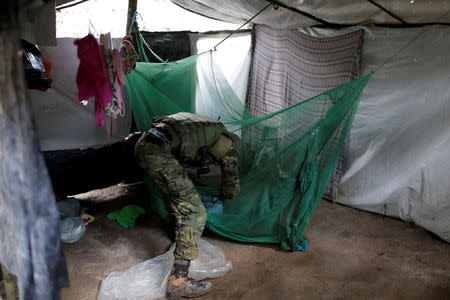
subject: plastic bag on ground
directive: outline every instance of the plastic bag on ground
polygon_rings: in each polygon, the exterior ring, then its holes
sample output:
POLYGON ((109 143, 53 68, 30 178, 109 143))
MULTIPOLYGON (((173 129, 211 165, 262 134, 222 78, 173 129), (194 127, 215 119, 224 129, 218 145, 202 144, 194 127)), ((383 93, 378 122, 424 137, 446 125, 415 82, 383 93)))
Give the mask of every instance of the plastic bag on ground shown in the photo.
POLYGON ((76 198, 70 197, 66 199, 58 202, 57 201, 57 206, 60 214, 60 218, 62 219, 70 217, 77 217, 81 208, 80 207, 80 202, 76 198))
MULTIPOLYGON (((173 254, 175 243, 167 252, 154 258, 141 263, 123 272, 112 272, 102 281, 100 290, 98 300, 150 300, 164 297, 166 293, 167 281, 170 274, 174 259, 173 254)), ((200 239, 199 244, 199 255, 197 259, 192 262, 189 271, 189 276, 197 280, 201 280, 207 278, 217 278, 226 274, 232 267, 231 261, 227 261, 221 248, 211 244, 205 240, 200 239)))
POLYGON ((84 234, 85 234, 86 228, 84 221, 79 218, 75 217, 71 217, 60 220, 60 231, 61 241, 65 243, 72 243, 76 242, 81 239, 84 234))
POLYGON ((224 276, 232 267, 231 261, 226 261, 224 254, 221 248, 217 246, 213 245, 205 240, 200 239, 199 244, 199 255, 197 259, 192 261, 189 269, 189 276, 194 279, 198 281, 207 278, 218 278, 224 276))

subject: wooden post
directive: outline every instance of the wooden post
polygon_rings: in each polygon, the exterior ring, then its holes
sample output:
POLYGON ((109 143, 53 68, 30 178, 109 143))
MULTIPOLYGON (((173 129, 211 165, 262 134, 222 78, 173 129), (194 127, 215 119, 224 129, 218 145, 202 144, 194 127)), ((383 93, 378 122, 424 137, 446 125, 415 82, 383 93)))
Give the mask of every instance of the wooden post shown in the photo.
POLYGON ((1 258, 8 266, 17 263, 21 268, 15 268, 21 299, 37 299, 36 294, 38 290, 40 299, 58 300, 61 286, 67 283, 67 276, 61 252, 59 234, 58 230, 51 230, 59 227, 59 219, 50 180, 40 148, 32 112, 30 101, 26 96, 26 88, 24 75, 23 52, 20 41, 19 20, 20 4, 24 1, 10 0, 3 0, 0 12, 0 199, 1 209, 5 209, 11 214, 1 214, 0 219, 2 237, 7 240, 1 240, 2 254, 6 256, 1 258), (8 218, 25 218, 29 222, 26 226, 21 222, 9 222, 8 218), (45 233, 51 245, 46 244, 38 238, 45 233), (54 280, 57 274, 59 280, 54 280), (8 249, 3 245, 8 244, 8 249))
MULTIPOLYGON (((18 115, 16 110, 17 104, 25 100, 25 86, 23 74, 22 55, 19 45, 18 1, 12 0, 6 0, 0 13, 0 161, 4 162, 0 165, 0 173, 2 173, 0 183, 0 202, 5 201, 5 196, 9 197, 7 188, 5 191, 5 182, 11 178, 6 178, 9 172, 4 170, 5 162, 10 159, 9 153, 5 152, 8 144, 15 143, 11 134, 16 130, 12 129, 19 124, 16 123, 18 115)), ((16 298, 14 278, 1 263, 1 270, 5 287, 7 300, 15 300, 16 298)), ((9 241, 1 241, 7 243, 9 241)))
POLYGON ((129 0, 128 3, 127 20, 126 30, 126 34, 127 36, 130 30, 132 19, 137 9, 137 1, 139 0, 129 0))

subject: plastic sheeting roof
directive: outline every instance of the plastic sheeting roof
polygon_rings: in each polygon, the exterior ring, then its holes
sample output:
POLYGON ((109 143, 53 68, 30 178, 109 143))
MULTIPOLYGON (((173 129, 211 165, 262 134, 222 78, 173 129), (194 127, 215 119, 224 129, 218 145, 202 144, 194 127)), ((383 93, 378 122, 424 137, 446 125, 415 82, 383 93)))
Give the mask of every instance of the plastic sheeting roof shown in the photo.
MULTIPOLYGON (((322 24, 320 22, 304 15, 300 12, 306 13, 330 23, 344 25, 369 24, 378 24, 401 25, 403 21, 408 24, 439 23, 450 23, 450 0, 362 0, 279 0, 272 3, 278 3, 280 7, 276 10, 269 8, 251 21, 256 24, 265 24, 275 28, 298 27, 304 27, 322 24), (398 16, 401 21, 381 9, 384 8, 394 15, 398 16)), ((186 9, 211 18, 237 23, 244 23, 270 2, 265 0, 229 0, 225 1, 207 0, 170 0, 174 3, 186 9)))

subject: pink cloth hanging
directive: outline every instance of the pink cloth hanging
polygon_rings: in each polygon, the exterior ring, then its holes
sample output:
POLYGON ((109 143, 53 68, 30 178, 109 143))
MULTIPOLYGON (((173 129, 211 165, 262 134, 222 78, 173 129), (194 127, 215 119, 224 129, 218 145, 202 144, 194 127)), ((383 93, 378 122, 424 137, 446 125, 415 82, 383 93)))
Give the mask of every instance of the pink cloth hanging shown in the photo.
POLYGON ((93 35, 90 34, 83 38, 75 40, 74 44, 78 46, 77 56, 80 60, 80 63, 76 77, 76 82, 79 90, 78 95, 79 101, 87 100, 87 99, 95 95, 95 113, 97 126, 104 126, 105 122, 104 117, 104 109, 108 103, 112 101, 112 87, 104 54, 97 41, 93 35))

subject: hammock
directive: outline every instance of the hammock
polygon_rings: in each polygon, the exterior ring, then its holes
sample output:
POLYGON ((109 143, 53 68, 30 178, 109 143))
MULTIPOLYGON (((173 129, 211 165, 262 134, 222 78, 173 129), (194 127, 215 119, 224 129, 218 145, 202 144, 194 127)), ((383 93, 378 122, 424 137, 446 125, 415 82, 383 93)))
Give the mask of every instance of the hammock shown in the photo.
MULTIPOLYGON (((126 77, 126 85, 138 131, 148 130, 151 126, 153 116, 162 116, 184 111, 202 114, 221 121, 227 129, 241 136, 241 142, 239 150, 240 162, 241 193, 233 200, 219 199, 222 211, 208 210, 206 227, 216 233, 235 240, 250 242, 280 243, 283 247, 295 250, 304 249, 307 242, 304 232, 325 191, 336 167, 364 87, 369 79, 370 74, 302 102, 263 117, 254 118, 247 110, 235 94, 218 67, 214 63, 214 52, 208 52, 169 63, 153 63, 143 62, 137 63, 136 69, 126 77)), ((170 215, 164 195, 157 185, 147 176, 146 183, 152 197, 152 208, 165 219, 169 219, 170 215)), ((220 191, 210 188, 197 186, 197 191, 202 195, 220 197, 220 191)))

